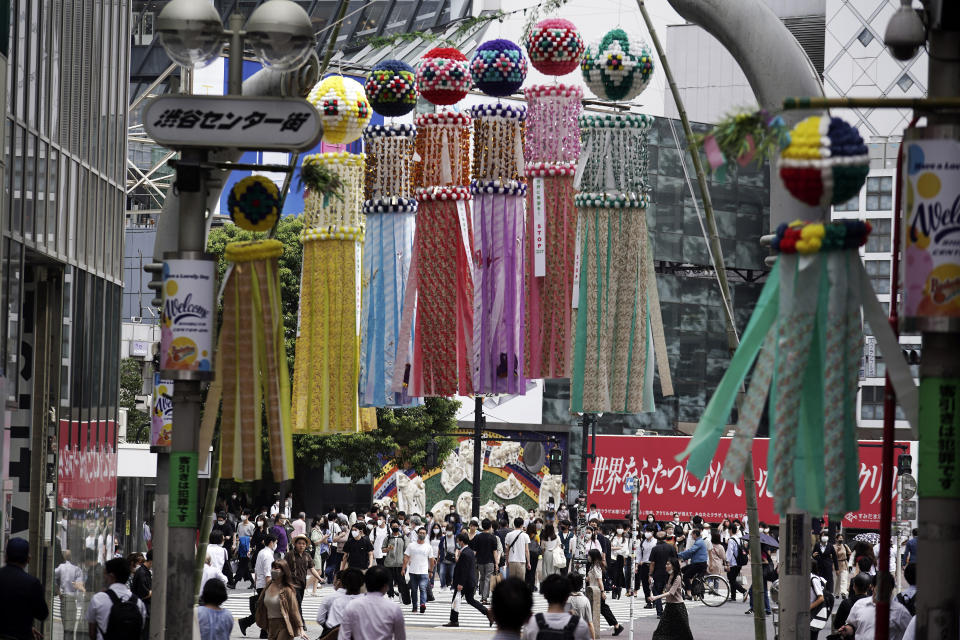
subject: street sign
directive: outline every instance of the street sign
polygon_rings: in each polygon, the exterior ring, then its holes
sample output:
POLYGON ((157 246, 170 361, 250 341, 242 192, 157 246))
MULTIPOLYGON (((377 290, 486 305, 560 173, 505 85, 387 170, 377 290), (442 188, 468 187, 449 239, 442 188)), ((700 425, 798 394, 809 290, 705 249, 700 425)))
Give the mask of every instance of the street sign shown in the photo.
POLYGON ((912 499, 916 495, 917 485, 915 477, 910 474, 905 474, 901 476, 900 499, 904 501, 912 499))
POLYGON ((170 527, 197 528, 198 453, 194 452, 172 452, 170 458, 170 465, 172 477, 170 481, 170 499, 168 523, 170 527))
POLYGON ((917 520, 917 502, 914 500, 904 500, 900 502, 900 510, 899 519, 904 520, 917 520))
POLYGON ((635 482, 635 477, 628 477, 624 479, 624 493, 632 493, 635 482))
POLYGON ((143 124, 146 131, 157 143, 173 149, 196 147, 209 148, 232 148, 256 150, 307 150, 316 146, 322 134, 322 124, 318 111, 306 100, 298 98, 190 95, 173 95, 154 98, 146 106, 143 113, 143 124))

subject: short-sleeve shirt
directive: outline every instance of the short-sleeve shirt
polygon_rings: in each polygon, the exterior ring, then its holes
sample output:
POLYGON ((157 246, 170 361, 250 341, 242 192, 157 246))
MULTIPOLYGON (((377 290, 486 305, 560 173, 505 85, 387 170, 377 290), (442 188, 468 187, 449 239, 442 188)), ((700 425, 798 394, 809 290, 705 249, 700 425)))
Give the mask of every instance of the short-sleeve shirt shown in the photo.
POLYGON ((426 541, 422 543, 415 543, 408 545, 405 551, 405 555, 409 557, 408 565, 407 569, 410 574, 423 575, 428 573, 429 569, 429 560, 436 557, 430 543, 426 541))
POLYGON ((580 616, 583 621, 592 621, 592 608, 590 600, 583 593, 577 593, 570 596, 567 602, 566 608, 568 612, 580 616))
MULTIPOLYGON (((572 617, 570 613, 556 613, 544 612, 542 615, 547 626, 554 629, 563 629, 568 623, 572 617)), ((539 630, 537 615, 532 615, 523 630, 522 636, 522 640, 536 640, 539 630)), ((574 640, 590 640, 590 635, 589 628, 584 618, 581 617, 574 631, 574 640)))
MULTIPOLYGON (((95 594, 91 599, 86 612, 86 619, 97 624, 97 640, 104 640, 102 632, 107 630, 109 617, 113 604, 109 595, 103 591, 95 594)), ((124 583, 112 583, 108 588, 116 594, 121 601, 126 601, 133 595, 131 591, 124 583)), ((142 601, 137 598, 137 605, 144 622, 147 616, 146 609, 142 601)))
POLYGON ((526 557, 525 550, 529 544, 530 540, 529 536, 524 532, 520 530, 515 530, 506 536, 505 542, 509 549, 509 553, 508 562, 526 563, 526 557))
POLYGON ((202 638, 213 640, 229 640, 234 624, 234 619, 232 613, 226 609, 214 609, 204 606, 199 606, 197 610, 198 625, 200 632, 202 638))
POLYGON ((347 556, 347 563, 349 567, 354 568, 365 569, 369 567, 369 555, 373 548, 372 544, 367 536, 362 536, 358 539, 351 536, 349 540, 343 544, 343 551, 347 556))

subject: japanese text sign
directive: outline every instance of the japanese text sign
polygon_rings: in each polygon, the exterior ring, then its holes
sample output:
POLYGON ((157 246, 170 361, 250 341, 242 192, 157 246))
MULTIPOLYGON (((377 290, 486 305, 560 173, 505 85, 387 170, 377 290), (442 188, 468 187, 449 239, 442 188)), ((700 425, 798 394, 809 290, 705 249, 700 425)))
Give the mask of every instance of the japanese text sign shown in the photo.
POLYGON ((545 200, 544 177, 533 177, 534 247, 534 277, 542 277, 546 275, 545 258, 546 243, 545 238, 545 200))
MULTIPOLYGON (((742 518, 747 510, 742 481, 735 486, 721 477, 722 466, 731 438, 722 438, 708 472, 702 481, 686 470, 685 462, 677 462, 675 456, 684 450, 690 437, 633 436, 596 436, 596 457, 588 466, 588 500, 596 505, 605 518, 623 518, 629 509, 630 496, 627 478, 636 477, 640 515, 652 513, 659 519, 669 519, 677 512, 683 519, 698 514, 712 523, 726 518, 742 518)), ((860 511, 845 515, 844 525, 856 528, 874 528, 879 526, 881 487, 881 448, 860 445, 860 511)), ((772 494, 768 491, 769 479, 767 468, 769 439, 757 437, 754 441, 754 471, 760 519, 773 525, 780 521, 774 510, 772 494)))
POLYGON ((317 110, 307 100, 292 98, 182 95, 178 96, 161 96, 150 101, 144 110, 143 122, 146 132, 158 143, 173 149, 187 147, 221 147, 263 150, 306 150, 314 147, 322 134, 322 124, 317 110))
POLYGON ((921 497, 943 497, 960 498, 960 448, 958 444, 960 435, 960 379, 926 378, 920 382, 920 402, 918 458, 918 492, 921 497))
POLYGON ((169 527, 197 528, 198 456, 196 452, 173 452, 170 461, 171 476, 171 498, 169 508, 169 527))

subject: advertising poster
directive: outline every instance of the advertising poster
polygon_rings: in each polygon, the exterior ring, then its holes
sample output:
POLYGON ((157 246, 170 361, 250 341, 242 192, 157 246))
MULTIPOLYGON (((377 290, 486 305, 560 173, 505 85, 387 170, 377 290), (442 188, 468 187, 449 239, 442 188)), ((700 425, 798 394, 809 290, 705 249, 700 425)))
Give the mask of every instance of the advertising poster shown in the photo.
POLYGON ((960 142, 949 139, 931 139, 927 140, 910 140, 905 143, 904 201, 905 209, 904 311, 907 317, 937 318, 960 318, 960 142))
POLYGON ((154 446, 171 446, 171 430, 173 419, 173 405, 172 401, 173 389, 173 381, 162 379, 159 373, 154 373, 154 389, 152 397, 151 418, 151 433, 150 444, 154 446))
MULTIPOLYGON (((677 512, 684 520, 697 513, 711 522, 718 522, 724 518, 742 518, 746 511, 743 483, 731 484, 721 477, 722 466, 731 438, 722 438, 706 476, 701 480, 686 470, 685 462, 677 462, 675 456, 683 451, 690 441, 690 437, 648 436, 612 436, 598 435, 596 439, 596 457, 588 466, 588 501, 596 504, 605 518, 622 518, 629 510, 630 499, 626 479, 636 477, 639 484, 639 510, 642 517, 652 512, 658 520, 669 520, 677 512)), ((847 527, 873 529, 879 528, 881 489, 881 447, 860 442, 860 510, 846 515, 842 523, 847 527)), ((768 489, 770 480, 767 468, 769 439, 757 437, 754 441, 754 471, 760 520, 770 524, 779 524, 779 516, 774 511, 773 496, 768 489)), ((894 483, 894 505, 896 501, 896 483, 894 483)))
POLYGON ((215 261, 206 259, 167 259, 163 266, 163 306, 161 318, 161 335, 160 370, 168 372, 205 372, 212 375, 212 368, 215 268, 215 261))

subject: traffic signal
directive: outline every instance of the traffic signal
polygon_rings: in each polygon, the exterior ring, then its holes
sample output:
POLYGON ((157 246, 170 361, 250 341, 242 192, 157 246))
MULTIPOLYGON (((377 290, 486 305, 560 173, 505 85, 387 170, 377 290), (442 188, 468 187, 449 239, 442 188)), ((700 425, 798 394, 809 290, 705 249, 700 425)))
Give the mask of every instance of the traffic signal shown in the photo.
POLYGON ((911 474, 912 472, 911 468, 912 464, 912 456, 909 454, 899 454, 897 463, 898 471, 898 475, 911 474))
POLYGON ((550 450, 548 457, 549 471, 551 475, 562 475, 562 452, 559 447, 555 447, 550 450))

